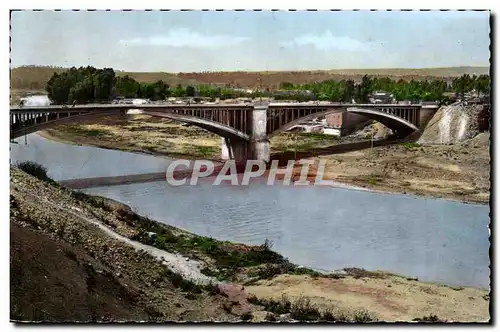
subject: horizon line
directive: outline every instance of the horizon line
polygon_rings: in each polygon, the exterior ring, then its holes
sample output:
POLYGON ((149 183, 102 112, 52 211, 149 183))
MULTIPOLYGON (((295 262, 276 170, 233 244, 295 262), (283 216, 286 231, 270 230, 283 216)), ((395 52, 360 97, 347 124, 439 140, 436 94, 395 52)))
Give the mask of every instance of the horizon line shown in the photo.
POLYGON ((358 68, 321 69, 283 69, 261 70, 244 70, 240 69, 228 70, 215 70, 193 71, 164 71, 160 70, 142 71, 134 71, 121 69, 117 69, 112 67, 100 67, 93 65, 76 65, 68 66, 46 65, 40 65, 35 64, 31 65, 20 65, 11 67, 10 70, 25 67, 57 68, 66 69, 91 66, 97 68, 111 68, 117 72, 144 73, 165 73, 169 74, 200 73, 236 72, 256 73, 283 72, 317 72, 340 71, 387 70, 418 70, 464 68, 491 68, 491 64, 487 65, 466 65, 450 66, 428 67, 380 67, 358 68))

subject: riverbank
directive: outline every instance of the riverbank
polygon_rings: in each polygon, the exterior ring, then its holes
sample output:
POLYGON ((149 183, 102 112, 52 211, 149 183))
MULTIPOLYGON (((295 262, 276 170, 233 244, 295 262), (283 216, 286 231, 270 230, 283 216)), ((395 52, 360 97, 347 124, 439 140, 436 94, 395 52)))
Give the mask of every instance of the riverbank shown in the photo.
MULTIPOLYGON (((460 143, 447 145, 421 145, 414 143, 401 143, 335 154, 312 157, 314 164, 309 167, 308 180, 314 183, 318 170, 318 162, 326 162, 322 178, 374 191, 420 195, 471 203, 488 204, 490 197, 490 153, 489 149, 490 141, 489 133, 482 133, 473 138, 460 143)), ((302 165, 297 164, 294 168, 292 180, 298 181, 302 165)))
MULTIPOLYGON (((126 115, 122 117, 107 117, 100 119, 98 123, 91 121, 59 126, 55 128, 39 132, 42 137, 64 143, 91 146, 133 152, 137 152, 160 156, 166 156, 174 158, 203 159, 219 160, 221 155, 221 137, 194 126, 186 126, 170 120, 142 115, 126 115)), ((271 149, 273 153, 281 153, 291 149, 299 151, 331 146, 342 140, 337 137, 318 133, 284 133, 272 138, 271 143, 271 149)))
POLYGON ((159 223, 137 214, 127 206, 111 200, 69 191, 52 184, 41 181, 15 168, 11 168, 11 280, 17 280, 11 287, 12 318, 21 320, 51 317, 65 317, 69 320, 82 319, 99 320, 101 314, 112 320, 140 319, 145 320, 217 320, 221 321, 313 319, 369 321, 374 320, 411 320, 488 321, 488 291, 468 287, 456 288, 426 283, 388 273, 351 269, 322 274, 293 264, 272 250, 272 243, 267 242, 260 246, 250 246, 215 240, 159 223), (38 261, 37 265, 24 268, 26 261, 38 261), (56 302, 52 291, 57 292, 64 301, 56 302), (81 297, 91 299, 86 303, 77 303, 81 297), (77 307, 90 308, 86 317, 86 310, 75 311, 77 307), (61 283, 68 286, 61 292, 61 283), (282 299, 280 294, 286 294, 288 298, 282 299), (35 308, 48 308, 43 312, 35 308), (48 289, 44 294, 38 289, 48 289), (210 280, 219 285, 211 286, 210 280), (29 302, 34 297, 38 300, 29 302))

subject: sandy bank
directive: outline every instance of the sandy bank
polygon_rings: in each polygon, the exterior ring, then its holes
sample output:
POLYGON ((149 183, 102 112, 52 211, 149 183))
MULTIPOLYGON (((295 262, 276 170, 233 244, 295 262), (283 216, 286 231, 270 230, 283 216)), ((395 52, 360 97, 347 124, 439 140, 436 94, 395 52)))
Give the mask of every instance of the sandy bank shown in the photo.
POLYGON ((414 319, 434 315, 443 320, 459 322, 485 322, 490 319, 489 310, 489 296, 487 291, 473 288, 452 288, 445 286, 411 280, 401 277, 390 275, 382 277, 361 277, 345 276, 338 279, 306 276, 281 275, 269 280, 263 280, 254 285, 247 286, 246 291, 260 298, 270 298, 278 300, 284 295, 293 300, 306 296, 316 305, 321 308, 335 308, 340 311, 353 311, 364 309, 384 321, 410 321, 414 319))

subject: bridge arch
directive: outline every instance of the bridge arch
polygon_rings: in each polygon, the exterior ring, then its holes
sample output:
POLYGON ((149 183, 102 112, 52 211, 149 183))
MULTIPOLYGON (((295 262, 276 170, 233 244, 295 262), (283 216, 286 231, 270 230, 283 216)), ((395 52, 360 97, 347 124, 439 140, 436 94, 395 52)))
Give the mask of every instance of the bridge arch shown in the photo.
MULTIPOLYGON (((183 115, 175 113, 168 113, 145 110, 140 110, 139 114, 143 114, 155 117, 165 118, 197 126, 222 137, 238 141, 249 141, 249 135, 229 126, 218 122, 187 115, 183 115)), ((71 115, 62 117, 52 120, 26 126, 27 127, 20 126, 10 132, 10 137, 13 139, 39 131, 51 128, 58 125, 65 124, 94 119, 107 116, 117 116, 127 114, 125 110, 113 110, 111 111, 92 111, 81 114, 71 115)), ((38 112, 40 120, 46 118, 45 114, 51 112, 44 112, 40 111, 31 113, 36 115, 38 112)), ((61 114, 74 113, 78 113, 69 108, 67 113, 60 112, 61 114)))
POLYGON ((142 111, 143 114, 148 115, 155 117, 160 117, 194 125, 201 128, 225 138, 232 140, 240 140, 249 141, 250 139, 249 135, 229 126, 213 121, 206 119, 185 115, 181 115, 176 113, 168 113, 149 111, 142 111))
POLYGON ((371 119, 378 121, 390 129, 404 135, 409 134, 415 131, 419 131, 419 128, 410 122, 393 114, 371 109, 349 107, 351 108, 337 109, 330 109, 310 114, 287 123, 276 130, 268 134, 268 139, 278 134, 288 130, 297 125, 305 121, 311 120, 318 117, 327 115, 327 114, 348 112, 363 115, 371 119))

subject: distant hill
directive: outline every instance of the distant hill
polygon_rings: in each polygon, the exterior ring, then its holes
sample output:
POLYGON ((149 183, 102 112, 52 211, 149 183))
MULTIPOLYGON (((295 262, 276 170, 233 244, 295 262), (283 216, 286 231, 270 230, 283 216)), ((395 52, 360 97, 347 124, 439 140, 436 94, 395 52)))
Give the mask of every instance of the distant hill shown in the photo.
POLYGON ((441 78, 443 79, 460 76, 464 74, 489 74, 489 67, 446 67, 442 68, 408 69, 399 68, 389 69, 349 69, 314 71, 274 71, 252 72, 214 72, 192 73, 179 73, 178 76, 206 83, 230 84, 237 87, 254 87, 260 84, 259 79, 262 79, 262 87, 276 87, 283 82, 289 82, 295 84, 299 84, 310 83, 327 80, 335 80, 352 79, 359 82, 364 75, 384 77, 388 77, 392 79, 416 80, 420 80, 441 78))
MULTIPOLYGON (((411 69, 400 68, 388 69, 350 69, 307 71, 281 71, 247 72, 242 71, 224 72, 180 73, 152 72, 131 72, 117 71, 117 75, 121 76, 128 75, 141 82, 153 82, 161 80, 172 86, 179 84, 184 85, 215 84, 229 84, 236 87, 247 88, 254 88, 261 84, 265 87, 275 88, 283 82, 298 84, 310 83, 327 80, 333 80, 352 79, 359 82, 363 75, 386 77, 393 79, 416 80, 457 77, 464 74, 477 75, 489 73, 489 67, 470 67, 454 67, 411 69)), ((46 83, 55 72, 63 72, 68 68, 39 66, 25 66, 11 69, 11 89, 44 90, 46 83)))
POLYGON ((36 90, 45 90, 46 83, 55 72, 59 73, 63 72, 68 69, 58 67, 25 66, 21 67, 10 69, 11 84, 10 82, 11 89, 36 90))
POLYGON ((202 83, 193 79, 185 78, 172 73, 160 72, 127 72, 117 71, 117 76, 123 76, 127 75, 131 77, 140 82, 151 83, 155 82, 159 80, 163 80, 163 81, 171 86, 175 86, 179 84, 183 85, 198 85, 202 83))
MULTIPOLYGON (((11 69, 11 89, 34 90, 45 90, 46 83, 50 78, 54 72, 61 73, 69 69, 68 68, 41 66, 24 66, 11 69)), ((117 76, 123 76, 128 75, 140 82, 153 82, 161 80, 172 86, 179 84, 184 85, 196 85, 201 83, 194 80, 181 77, 175 74, 160 72, 153 72, 149 73, 143 72, 134 72, 116 71, 117 76)))

